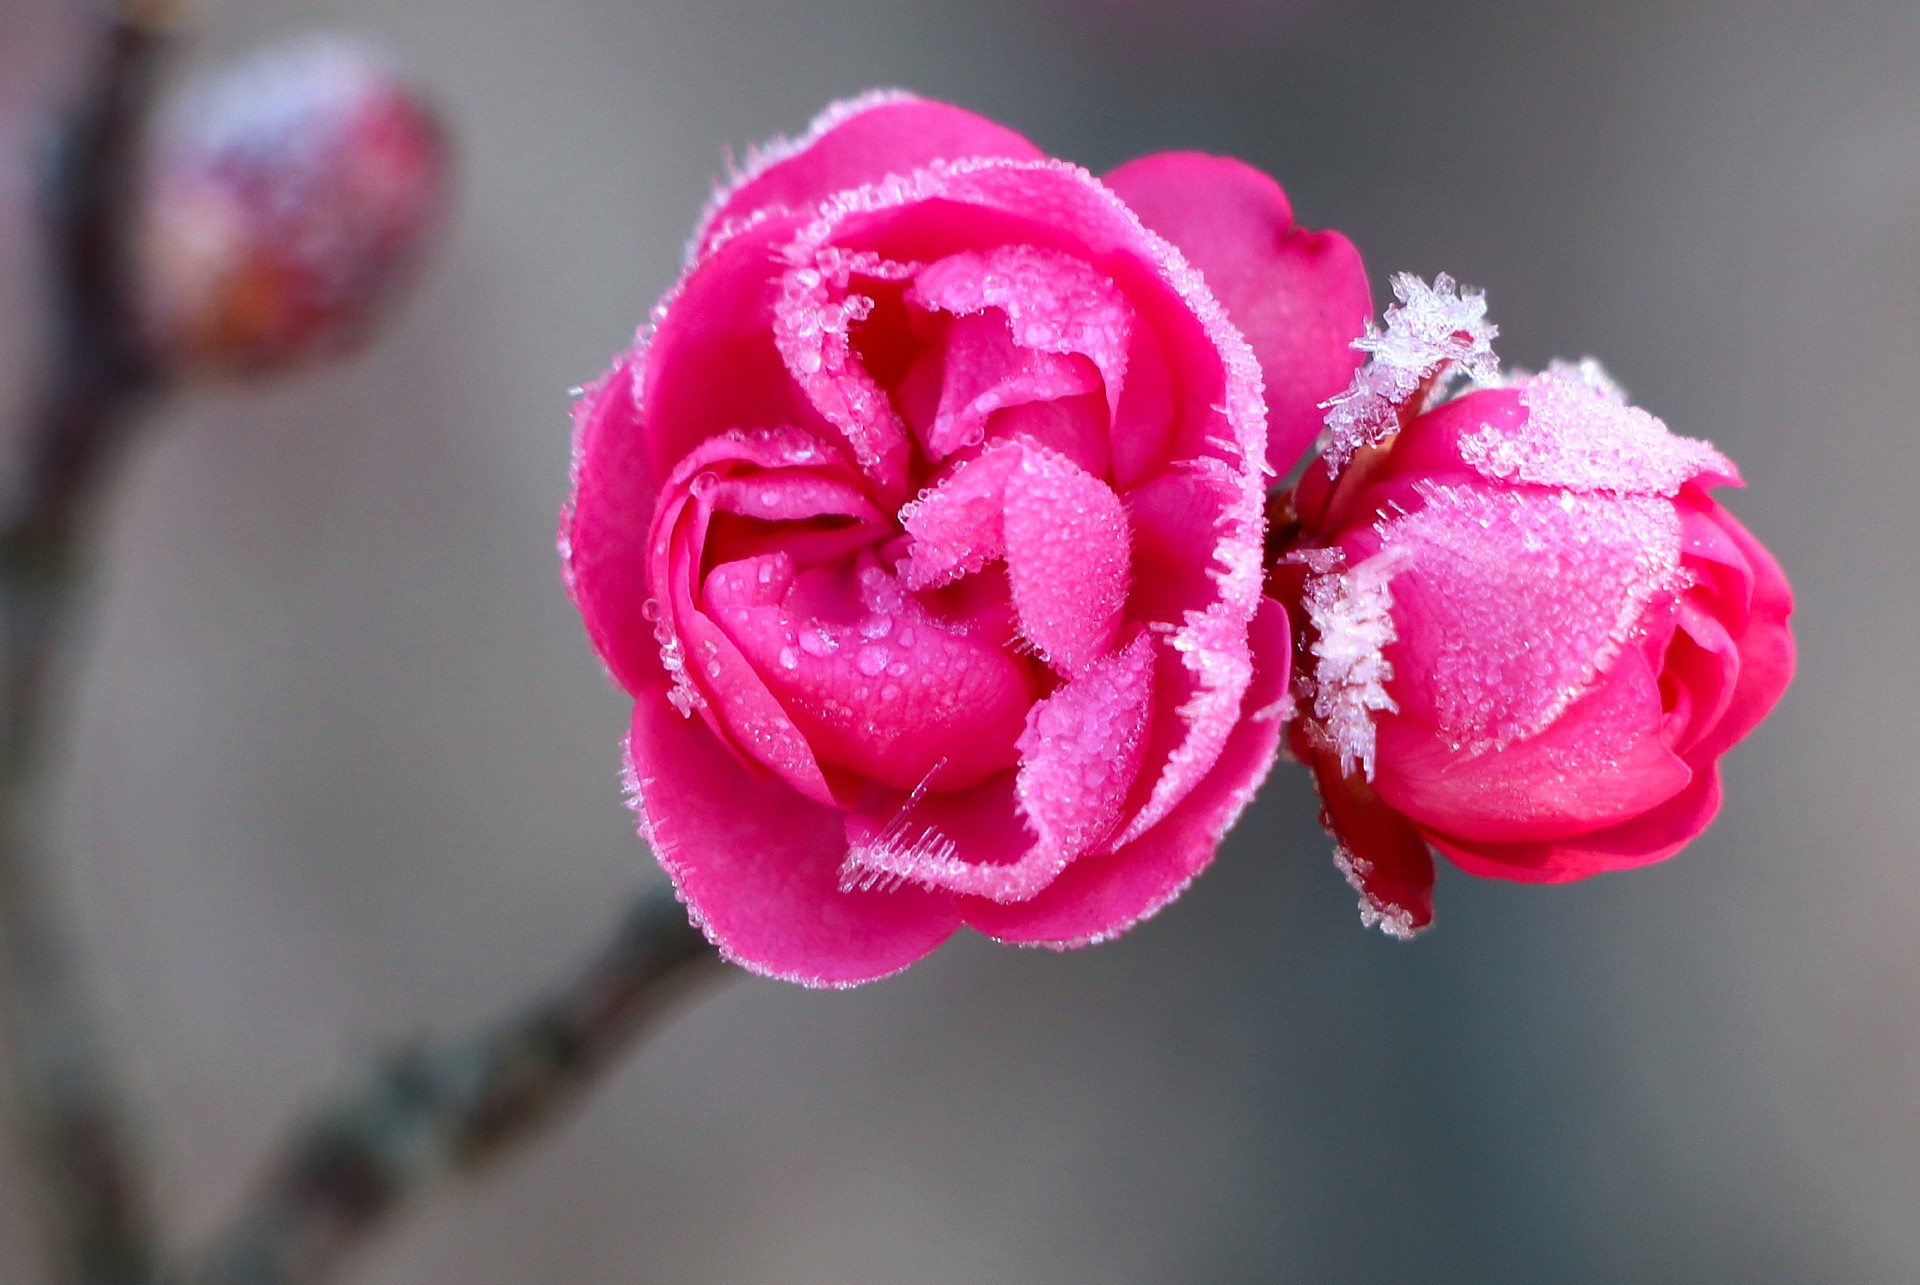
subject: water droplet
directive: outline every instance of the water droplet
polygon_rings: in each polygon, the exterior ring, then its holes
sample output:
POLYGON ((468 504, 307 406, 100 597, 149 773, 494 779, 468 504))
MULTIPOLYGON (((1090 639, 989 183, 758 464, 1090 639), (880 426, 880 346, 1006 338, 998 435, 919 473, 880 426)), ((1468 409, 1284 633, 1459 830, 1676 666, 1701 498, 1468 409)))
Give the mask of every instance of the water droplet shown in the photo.
POLYGON ((870 644, 861 647, 856 660, 856 667, 861 673, 870 676, 876 676, 883 672, 888 664, 890 652, 884 644, 870 644))
POLYGON ((869 617, 860 624, 860 634, 869 639, 884 639, 891 631, 894 623, 892 617, 883 615, 869 617))
POLYGON ((780 665, 785 669, 790 670, 796 669, 798 665, 798 657, 792 647, 782 647, 778 657, 780 665))

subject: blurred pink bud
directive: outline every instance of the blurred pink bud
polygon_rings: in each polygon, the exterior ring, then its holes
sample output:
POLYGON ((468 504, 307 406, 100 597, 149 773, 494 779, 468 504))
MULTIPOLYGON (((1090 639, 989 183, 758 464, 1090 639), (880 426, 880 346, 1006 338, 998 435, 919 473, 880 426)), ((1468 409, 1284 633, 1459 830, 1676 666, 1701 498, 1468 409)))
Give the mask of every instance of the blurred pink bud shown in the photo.
POLYGON ((1719 806, 1718 758, 1759 724, 1792 676, 1791 591, 1775 560, 1708 492, 1741 483, 1732 462, 1706 442, 1680 437, 1625 398, 1595 362, 1556 363, 1541 375, 1501 381, 1480 295, 1456 291, 1444 274, 1432 286, 1402 275, 1385 330, 1360 341, 1373 358, 1329 409, 1330 444, 1291 497, 1294 528, 1268 589, 1289 605, 1299 643, 1293 749, 1313 767, 1341 868, 1360 893, 1363 921, 1405 937, 1431 920, 1432 847, 1473 875, 1555 883, 1665 859, 1705 829, 1719 806), (1444 401, 1447 378, 1459 368, 1492 385, 1444 401))
POLYGON ((439 122, 378 52, 325 37, 267 51, 205 85, 182 106, 158 140, 142 234, 145 332, 163 368, 186 375, 241 376, 272 372, 339 356, 366 342, 406 288, 443 218, 449 179, 448 147, 439 122))

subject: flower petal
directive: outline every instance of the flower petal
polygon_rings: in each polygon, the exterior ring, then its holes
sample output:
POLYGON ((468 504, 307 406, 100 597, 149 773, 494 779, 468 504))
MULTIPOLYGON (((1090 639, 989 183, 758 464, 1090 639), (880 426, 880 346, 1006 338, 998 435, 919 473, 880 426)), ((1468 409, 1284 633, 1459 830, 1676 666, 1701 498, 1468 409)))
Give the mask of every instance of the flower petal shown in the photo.
POLYGON ((888 975, 925 956, 949 936, 960 920, 949 898, 909 887, 882 892, 842 891, 839 874, 846 847, 840 811, 811 802, 774 778, 754 776, 713 739, 703 723, 681 718, 668 703, 664 684, 656 684, 637 697, 629 743, 634 795, 645 837, 704 932, 727 957, 756 973, 816 987, 846 987, 888 975))
POLYGON ((1221 839, 1254 796, 1274 761, 1282 725, 1276 714, 1287 689, 1292 641, 1283 608, 1263 599, 1251 629, 1255 672, 1246 692, 1245 711, 1206 776, 1146 832, 1112 853, 1083 856, 1031 900, 1007 905, 971 897, 960 902, 968 924, 1000 941, 1065 949, 1112 938, 1166 906, 1212 861, 1221 839))
POLYGON ((1378 767, 1373 785, 1383 799, 1421 826, 1469 840, 1497 843, 1552 839, 1605 827, 1657 806, 1685 789, 1694 772, 1669 749, 1662 734, 1664 712, 1658 682, 1641 647, 1623 651, 1602 679, 1536 735, 1470 756, 1448 735, 1389 713, 1378 718, 1378 767))
POLYGON ((899 90, 878 90, 830 105, 817 116, 798 140, 779 139, 756 148, 733 183, 710 203, 693 238, 689 257, 700 259, 728 232, 769 207, 805 212, 835 192, 876 182, 892 174, 906 174, 937 161, 988 156, 1038 160, 1045 154, 1015 131, 950 104, 925 100, 899 90))
POLYGON ((1750 595, 1737 637, 1740 657, 1739 674, 1725 714, 1713 730, 1688 750, 1689 759, 1705 762, 1725 752, 1757 726, 1783 694, 1795 671, 1795 644, 1787 623, 1793 608, 1792 591, 1779 564, 1728 510, 1708 501, 1712 519, 1742 556, 1750 577, 1750 595))
POLYGON ((574 406, 573 491, 561 520, 559 542, 564 579, 595 649, 615 680, 631 692, 663 676, 652 624, 641 611, 649 597, 647 537, 657 499, 659 479, 650 465, 634 391, 640 368, 633 359, 623 359, 584 392, 574 406))
POLYGON ((1688 786, 1662 804, 1617 824, 1559 840, 1507 844, 1475 842, 1422 827, 1427 839, 1459 867, 1475 876, 1533 883, 1569 882, 1600 873, 1651 864, 1671 857, 1708 826, 1720 806, 1721 790, 1717 766, 1709 764, 1695 773, 1688 786))
POLYGON ((1370 289, 1360 255, 1338 231, 1310 232, 1295 224, 1287 197, 1270 177, 1237 160, 1191 152, 1170 152, 1138 158, 1105 175, 1104 181, 1156 232, 1174 244, 1198 270, 1256 354, 1263 375, 1268 412, 1267 462, 1276 475, 1284 475, 1319 433, 1325 416, 1319 405, 1345 388, 1363 356, 1351 347, 1373 313, 1370 289))
POLYGON ((1379 927, 1390 936, 1407 939, 1431 924, 1435 870, 1426 841, 1406 817, 1392 808, 1357 774, 1343 776, 1339 752, 1316 749, 1311 764, 1323 806, 1323 823, 1336 840, 1335 863, 1359 897, 1363 927, 1379 927))
POLYGON ((1022 633, 1057 671, 1066 676, 1080 672, 1112 648, 1126 599, 1131 565, 1128 514, 1111 489, 1064 456, 1037 446, 1027 446, 1006 482, 1004 528, 1009 579, 1022 633))

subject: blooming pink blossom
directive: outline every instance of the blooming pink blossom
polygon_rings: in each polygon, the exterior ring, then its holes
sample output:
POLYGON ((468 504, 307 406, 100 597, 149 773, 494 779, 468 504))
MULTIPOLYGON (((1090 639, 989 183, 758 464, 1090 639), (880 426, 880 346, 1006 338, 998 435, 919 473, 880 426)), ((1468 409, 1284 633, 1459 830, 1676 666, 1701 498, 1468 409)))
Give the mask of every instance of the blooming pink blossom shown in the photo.
POLYGON ((159 361, 176 374, 227 376, 265 373, 342 355, 366 341, 409 282, 445 210, 450 167, 445 137, 433 114, 380 54, 347 41, 320 38, 271 49, 206 84, 177 112, 159 142, 142 223, 143 326, 159 361))
POLYGON ((1677 436, 1627 400, 1590 360, 1427 406, 1461 368, 1491 382, 1497 375, 1481 298, 1403 276, 1386 330, 1361 341, 1373 358, 1329 409, 1330 445, 1297 487, 1270 588, 1291 605, 1300 642, 1292 748, 1312 766, 1342 869, 1360 893, 1363 919, 1404 937, 1431 921, 1432 847, 1475 875, 1542 883, 1663 860, 1704 829, 1720 805, 1717 759, 1758 723, 1782 693, 1793 671, 1789 588, 1776 562, 1707 491, 1740 482, 1733 464, 1707 443, 1677 436))
POLYGON ((905 967, 966 923, 1002 941, 1065 947, 1111 937, 1169 902, 1204 866, 1274 758, 1291 647, 1284 611, 1261 596, 1264 488, 1319 431, 1318 404, 1347 384, 1370 303, 1358 255, 1341 236, 1298 229, 1278 186, 1239 162, 1195 154, 1152 155, 1097 179, 996 124, 943 104, 885 92, 830 108, 801 140, 757 152, 695 230, 687 268, 638 341, 577 403, 574 493, 560 537, 568 581, 598 654, 636 703, 629 742, 632 796, 653 849, 711 940, 749 969, 814 985, 852 985, 905 967))

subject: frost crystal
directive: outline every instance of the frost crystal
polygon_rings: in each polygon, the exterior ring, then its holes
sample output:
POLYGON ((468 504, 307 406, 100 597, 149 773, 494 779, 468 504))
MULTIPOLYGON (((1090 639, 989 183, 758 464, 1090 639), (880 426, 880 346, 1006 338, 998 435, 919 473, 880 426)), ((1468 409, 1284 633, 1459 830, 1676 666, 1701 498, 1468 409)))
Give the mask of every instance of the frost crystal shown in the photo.
POLYGON ((1499 378, 1498 360, 1491 346, 1499 328, 1486 320, 1486 301, 1482 291, 1460 289, 1447 273, 1438 274, 1431 287, 1412 273, 1395 275, 1392 286, 1399 304, 1386 308, 1383 331, 1373 327, 1352 346, 1371 355, 1356 373, 1348 389, 1326 403, 1329 440, 1326 452, 1330 466, 1338 472, 1359 448, 1383 440, 1399 426, 1399 411, 1429 383, 1459 369, 1483 384, 1499 378))
POLYGON ((1588 690, 1635 636, 1652 602, 1685 587, 1680 519, 1672 502, 1654 497, 1493 490, 1476 485, 1444 486, 1421 482, 1418 509, 1375 526, 1384 547, 1400 557, 1401 591, 1435 641, 1422 651, 1423 683, 1430 692, 1437 728, 1459 750, 1478 755, 1540 734, 1588 690))
POLYGON ((1675 495, 1684 483, 1703 474, 1731 479, 1738 476, 1733 464, 1707 442, 1675 435, 1654 415, 1630 404, 1596 361, 1588 359, 1576 366, 1562 361, 1521 383, 1521 400, 1529 412, 1523 424, 1509 429, 1486 425, 1460 439, 1460 454, 1467 464, 1491 480, 1562 488, 1581 493, 1675 495))
POLYGON ((1370 781, 1374 773, 1375 745, 1374 712, 1396 712, 1398 708, 1385 686, 1394 674, 1382 651, 1398 637, 1392 617, 1391 579, 1407 559, 1401 551, 1388 549, 1344 573, 1332 568, 1307 578, 1302 602, 1318 637, 1311 650, 1317 658, 1313 688, 1313 711, 1340 757, 1342 773, 1350 773, 1358 764, 1370 781))
POLYGON ((1411 940, 1416 933, 1411 912, 1401 907, 1384 901, 1368 889, 1365 880, 1372 870, 1372 863, 1356 855, 1343 843, 1335 842, 1334 858, 1336 865, 1352 889, 1359 894, 1359 912, 1364 929, 1377 927, 1386 935, 1402 940, 1411 940))

